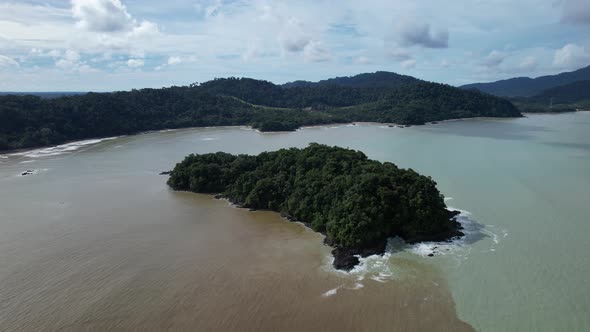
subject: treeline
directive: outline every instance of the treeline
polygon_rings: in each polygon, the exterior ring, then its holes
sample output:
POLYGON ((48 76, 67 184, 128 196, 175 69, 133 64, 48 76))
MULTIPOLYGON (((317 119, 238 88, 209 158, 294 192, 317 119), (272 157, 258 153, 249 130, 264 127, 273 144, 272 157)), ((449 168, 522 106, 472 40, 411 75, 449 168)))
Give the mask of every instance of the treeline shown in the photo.
POLYGON ((135 90, 128 92, 102 93, 90 93, 80 96, 73 96, 50 99, 45 99, 35 96, 0 96, 0 150, 6 150, 58 144, 71 140, 131 134, 149 130, 191 127, 236 125, 250 125, 265 131, 286 130, 293 130, 302 125, 310 125, 344 121, 328 114, 289 109, 285 110, 257 107, 243 102, 235 98, 212 94, 195 87, 170 87, 172 88, 135 90))
POLYGON ((443 240, 460 234, 457 223, 451 218, 455 215, 447 210, 443 198, 432 179, 418 174, 412 170, 401 169, 392 163, 370 160, 361 152, 313 143, 303 149, 294 148, 262 153, 256 156, 227 154, 222 152, 188 156, 174 168, 167 182, 172 189, 202 193, 220 193, 233 202, 248 208, 273 210, 306 223, 316 231, 324 233, 327 237, 327 242, 340 249, 359 249, 378 247, 384 248, 387 238, 398 235, 410 241, 443 240))
POLYGON ((0 96, 0 149, 14 149, 61 143, 68 140, 74 140, 92 137, 102 137, 135 133, 147 130, 183 127, 242 124, 251 118, 250 112, 252 107, 233 99, 202 93, 186 87, 175 87, 163 89, 148 89, 111 93, 90 93, 80 96, 73 96, 50 99, 45 99, 35 96, 0 96))
POLYGON ((517 108, 509 101, 476 91, 466 91, 442 84, 422 82, 421 83, 411 84, 389 91, 385 97, 374 102, 330 111, 329 113, 343 117, 348 121, 355 121, 390 122, 408 125, 413 124, 423 124, 427 122, 438 121, 449 119, 479 117, 520 117, 521 115, 517 108))
POLYGON ((217 79, 201 84, 200 88, 214 94, 218 94, 232 96, 253 104, 282 108, 311 108, 317 110, 323 110, 331 108, 363 104, 384 98, 390 89, 382 88, 349 87, 334 85, 321 85, 310 87, 295 87, 287 88, 265 81, 246 78, 233 78, 227 78, 217 79))
POLYGON ((510 102, 478 92, 460 90, 447 85, 429 83, 394 74, 375 73, 340 79, 332 82, 346 82, 347 86, 332 84, 316 84, 312 86, 297 86, 288 88, 264 81, 241 78, 218 79, 189 87, 133 90, 128 92, 96 93, 47 99, 34 96, 0 96, 0 150, 5 150, 57 144, 72 140, 136 133, 141 131, 198 126, 249 125, 264 131, 283 131, 294 130, 304 125, 310 125, 358 121, 391 122, 402 124, 422 124, 426 122, 465 117, 487 116, 492 117, 511 117, 520 116, 519 112, 510 102), (370 81, 371 75, 375 75, 375 82, 370 81))

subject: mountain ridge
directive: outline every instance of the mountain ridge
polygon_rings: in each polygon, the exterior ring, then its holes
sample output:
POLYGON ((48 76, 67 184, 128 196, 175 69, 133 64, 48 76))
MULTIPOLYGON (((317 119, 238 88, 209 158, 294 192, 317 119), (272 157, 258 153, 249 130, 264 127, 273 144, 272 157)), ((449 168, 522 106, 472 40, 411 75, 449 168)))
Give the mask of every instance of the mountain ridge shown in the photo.
POLYGON ((459 86, 463 89, 474 89, 500 97, 531 97, 548 89, 584 80, 590 80, 590 65, 570 72, 564 72, 554 75, 546 75, 535 78, 525 77, 518 77, 486 83, 476 83, 459 86))

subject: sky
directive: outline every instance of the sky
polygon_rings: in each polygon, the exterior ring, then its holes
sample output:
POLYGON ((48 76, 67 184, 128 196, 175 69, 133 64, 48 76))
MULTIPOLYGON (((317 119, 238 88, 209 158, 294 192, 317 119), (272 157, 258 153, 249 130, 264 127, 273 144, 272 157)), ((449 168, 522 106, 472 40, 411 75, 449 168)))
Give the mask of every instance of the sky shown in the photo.
POLYGON ((316 80, 383 70, 454 85, 491 81, 519 76, 533 77, 573 70, 590 65, 590 0, 267 0, 0 0, 0 91, 107 91, 189 84, 227 76, 258 78, 280 83, 296 80, 316 80))

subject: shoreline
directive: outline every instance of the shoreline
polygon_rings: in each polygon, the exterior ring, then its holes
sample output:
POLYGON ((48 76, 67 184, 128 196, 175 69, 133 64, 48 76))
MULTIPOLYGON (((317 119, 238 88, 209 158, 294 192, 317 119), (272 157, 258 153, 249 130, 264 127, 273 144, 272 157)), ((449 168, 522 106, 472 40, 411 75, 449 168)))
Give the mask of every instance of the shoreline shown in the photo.
MULTIPOLYGON (((228 198, 220 194, 216 194, 196 193, 198 194, 207 195, 217 200, 225 200, 231 207, 247 210, 251 212, 260 211, 269 211, 277 214, 286 221, 300 224, 308 230, 323 236, 323 244, 331 248, 332 259, 332 267, 339 271, 349 272, 361 263, 360 258, 365 258, 374 255, 385 255, 389 238, 399 237, 408 244, 415 244, 429 242, 451 242, 466 235, 462 232, 464 228, 456 218, 460 215, 460 211, 448 209, 449 216, 449 220, 453 222, 453 228, 445 231, 434 234, 425 234, 406 239, 403 234, 394 234, 386 239, 363 247, 343 247, 334 244, 333 240, 329 239, 326 233, 314 230, 309 223, 293 218, 291 215, 268 209, 252 209, 233 202, 228 198)), ((182 191, 194 194, 196 192, 186 191, 182 191)))
MULTIPOLYGON (((167 128, 144 131, 131 134, 124 134, 117 136, 112 136, 92 137, 75 140, 70 140, 57 144, 7 150, 0 150, 0 156, 6 156, 22 154, 26 152, 54 148, 70 144, 93 140, 105 140, 154 133, 159 133, 172 132, 184 130, 205 129, 240 129, 251 130, 261 134, 265 134, 288 133, 309 128, 316 128, 334 126, 376 125, 379 126, 386 126, 399 129, 417 126, 435 125, 440 123, 461 121, 468 120, 486 120, 509 119, 517 119, 514 117, 469 117, 465 118, 449 119, 429 122, 419 125, 403 125, 395 123, 369 122, 339 122, 311 125, 304 125, 294 130, 286 131, 261 131, 248 125, 207 126, 203 126, 176 128, 167 128)), ((524 114, 549 114, 547 113, 521 113, 524 114)), ((564 112, 557 112, 554 114, 560 114, 564 112)))

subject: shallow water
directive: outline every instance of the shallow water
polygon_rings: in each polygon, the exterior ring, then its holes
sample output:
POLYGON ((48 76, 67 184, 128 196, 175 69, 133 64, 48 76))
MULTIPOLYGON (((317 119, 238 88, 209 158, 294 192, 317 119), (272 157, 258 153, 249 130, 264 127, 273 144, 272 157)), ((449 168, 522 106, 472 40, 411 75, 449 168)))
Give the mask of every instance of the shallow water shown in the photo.
POLYGON ((80 146, 42 156, 12 155, 0 158, 0 330, 150 329, 155 330, 422 330, 453 331, 469 330, 494 331, 525 330, 590 330, 590 289, 585 280, 590 271, 585 236, 589 231, 590 199, 590 112, 500 120, 469 120, 400 129, 374 125, 315 127, 288 133, 263 134, 241 127, 192 129, 149 133, 80 146), (286 222, 272 212, 248 212, 207 196, 169 191, 158 171, 167 170, 189 153, 215 152, 252 153, 292 146, 304 147, 311 141, 360 149, 371 158, 390 161, 434 177, 449 206, 465 210, 463 217, 471 236, 452 245, 426 244, 408 247, 392 239, 389 255, 364 259, 364 265, 347 275, 330 269, 329 249, 321 244, 321 237, 298 224, 286 222), (40 170, 34 175, 18 176, 25 170, 40 170))

